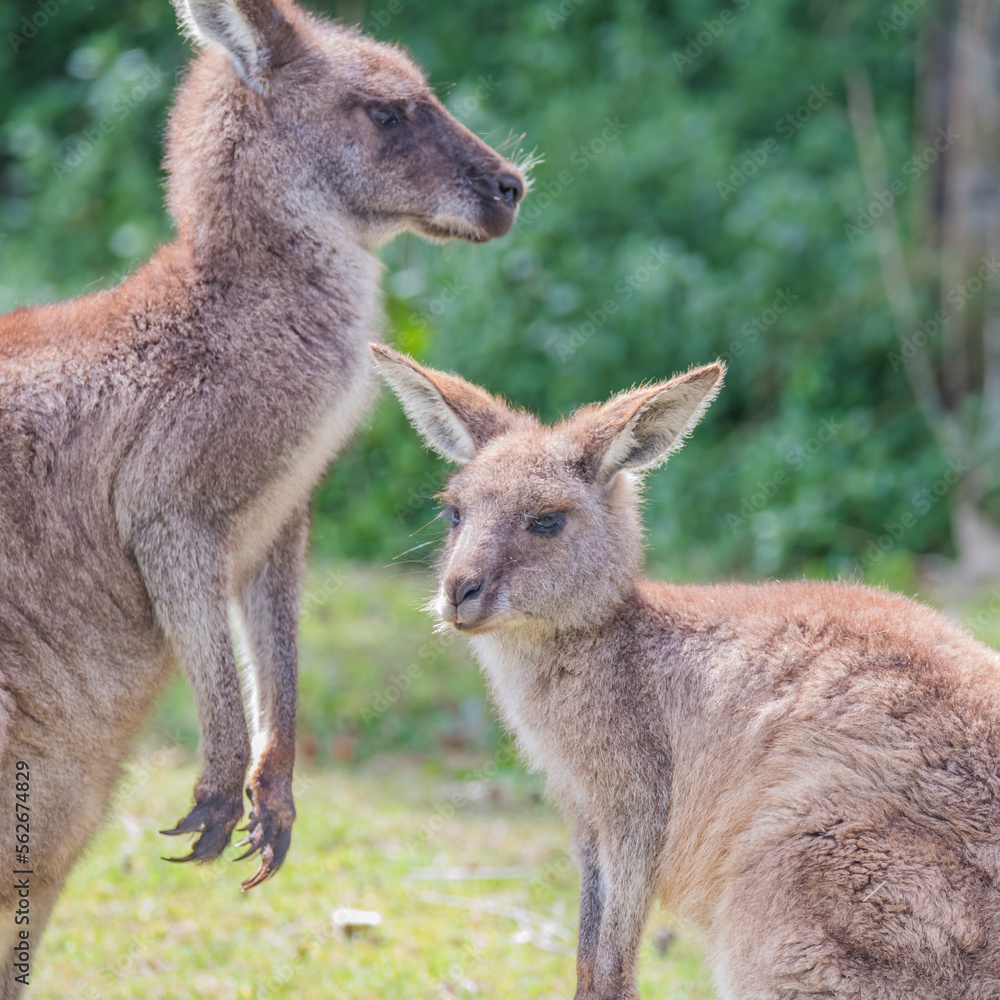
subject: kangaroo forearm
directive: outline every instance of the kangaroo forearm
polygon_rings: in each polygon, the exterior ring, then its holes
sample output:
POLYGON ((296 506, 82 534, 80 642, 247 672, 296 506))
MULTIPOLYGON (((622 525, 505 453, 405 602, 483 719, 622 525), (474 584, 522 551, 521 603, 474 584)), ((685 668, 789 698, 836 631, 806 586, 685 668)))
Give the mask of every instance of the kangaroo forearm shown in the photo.
POLYGON ((251 710, 253 727, 252 754, 257 771, 264 765, 290 773, 294 761, 297 711, 297 655, 293 640, 285 649, 271 650, 268 643, 257 643, 251 648, 249 669, 251 688, 251 710))
POLYGON ((298 608, 305 563, 305 550, 308 527, 308 511, 304 505, 290 519, 263 563, 246 581, 240 593, 239 624, 248 653, 252 694, 255 770, 260 770, 263 764, 290 775, 294 758, 297 694, 297 642, 298 608))
POLYGON ((595 998, 630 998, 638 995, 635 986, 635 971, 642 934, 651 904, 659 855, 660 828, 656 820, 648 825, 630 826, 622 815, 617 815, 614 823, 605 822, 601 830, 600 865, 604 887, 598 943, 592 964, 592 993, 595 998))
POLYGON ((577 964, 578 996, 585 996, 592 986, 594 964, 599 946, 604 890, 599 860, 597 834, 593 826, 579 821, 574 830, 574 848, 580 873, 581 889, 577 964))
POLYGON ((196 788, 201 792, 242 795, 242 787, 250 757, 250 740, 245 718, 238 673, 228 632, 220 632, 211 644, 186 651, 184 665, 194 697, 198 717, 204 767, 196 788))

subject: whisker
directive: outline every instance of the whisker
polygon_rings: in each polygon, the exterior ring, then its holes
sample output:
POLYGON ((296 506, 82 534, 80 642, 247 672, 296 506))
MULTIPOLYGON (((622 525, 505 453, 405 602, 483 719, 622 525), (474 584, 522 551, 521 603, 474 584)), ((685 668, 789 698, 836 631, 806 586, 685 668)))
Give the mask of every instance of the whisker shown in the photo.
MULTIPOLYGON (((536 147, 529 152, 522 148, 513 153, 509 158, 514 165, 524 176, 526 184, 526 193, 532 188, 533 178, 529 175, 533 169, 544 161, 544 157, 539 154, 536 147)), ((514 141, 519 141, 524 137, 523 135, 514 141)))
POLYGON ((420 542, 408 549, 393 557, 393 562, 413 552, 431 545, 435 544, 436 539, 428 539, 427 541, 420 542))
POLYGON ((529 152, 519 148, 512 161, 519 169, 526 173, 531 171, 535 167, 545 162, 544 156, 537 151, 537 146, 529 152))
POLYGON ((445 510, 440 510, 428 521, 420 527, 410 533, 410 537, 413 537, 417 533, 425 530, 437 520, 441 519, 445 515, 445 510))
POLYGON ((410 578, 426 578, 427 572, 430 568, 427 565, 414 561, 408 564, 384 564, 381 569, 390 570, 396 570, 395 577, 399 579, 410 578), (418 569, 402 569, 408 565, 416 566, 418 569))
POLYGON ((528 133, 524 132, 518 135, 514 133, 514 129, 510 129, 506 138, 495 147, 498 153, 505 154, 506 150, 525 139, 528 133))

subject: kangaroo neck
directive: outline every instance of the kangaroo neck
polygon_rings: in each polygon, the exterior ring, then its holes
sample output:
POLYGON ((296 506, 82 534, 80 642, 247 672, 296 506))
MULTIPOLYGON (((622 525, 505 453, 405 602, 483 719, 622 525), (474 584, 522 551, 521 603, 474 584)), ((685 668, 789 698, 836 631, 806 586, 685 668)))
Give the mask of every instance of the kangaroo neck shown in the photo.
POLYGON ((383 265, 377 257, 344 232, 336 239, 317 239, 313 234, 277 229, 259 232, 250 231, 239 244, 189 245, 196 285, 201 289, 201 310, 224 312, 227 325, 240 327, 250 336, 278 325, 302 336, 305 341, 344 343, 345 338, 363 344, 378 336, 380 326, 379 287, 383 265))
POLYGON ((618 613, 609 611, 604 617, 596 616, 589 627, 556 627, 535 623, 533 627, 497 631, 470 636, 470 647, 486 673, 501 683, 515 675, 522 680, 532 677, 549 677, 565 674, 591 673, 602 668, 604 662, 617 651, 630 644, 633 629, 632 614, 628 612, 635 599, 630 595, 615 609, 618 613))

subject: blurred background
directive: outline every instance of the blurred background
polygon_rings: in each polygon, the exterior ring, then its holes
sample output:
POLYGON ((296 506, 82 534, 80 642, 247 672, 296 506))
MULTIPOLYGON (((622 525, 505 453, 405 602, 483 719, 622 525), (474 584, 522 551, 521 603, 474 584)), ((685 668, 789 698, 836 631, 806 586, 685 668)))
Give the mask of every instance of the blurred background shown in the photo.
MULTIPOLYGON (((505 140, 544 157, 514 232, 487 247, 431 246, 407 236, 386 248, 386 338, 435 365, 458 371, 550 419, 632 384, 721 356, 729 362, 728 386, 690 446, 650 483, 647 518, 653 568, 681 577, 821 575, 905 579, 919 556, 938 555, 975 579, 999 560, 993 523, 1000 517, 1000 285, 993 256, 1000 241, 998 10, 988 0, 731 3, 550 0, 480 2, 462 9, 397 0, 322 5, 313 8, 408 47, 454 115, 496 146, 505 140)), ((83 0, 0 1, 0 238, 0 309, 46 301, 115 283, 172 235, 162 200, 161 145, 166 109, 189 52, 166 0, 97 4, 83 0)), ((387 563, 412 544, 409 537, 436 512, 432 495, 446 472, 407 430, 398 406, 385 401, 317 493, 315 551, 320 556, 387 563)))
MULTIPOLYGON (((409 48, 452 113, 489 142, 543 157, 513 232, 483 247, 429 245, 407 235, 385 249, 385 338, 430 364, 457 372, 550 419, 631 385, 722 356, 729 365, 727 386, 688 445, 649 481, 647 516, 650 572, 681 580, 811 576, 883 584, 933 600, 988 639, 1000 634, 1000 243, 1000 7, 990 0, 718 0, 485 0, 461 6, 400 1, 311 3, 307 6, 409 48)), ((63 298, 116 283, 172 235, 162 198, 161 144, 167 107, 190 52, 166 0, 96 3, 85 0, 0 1, 0 310, 63 298)), ((495 754, 500 736, 463 647, 434 641, 419 605, 431 586, 426 570, 437 534, 434 496, 448 469, 422 449, 395 401, 385 396, 316 493, 312 575, 303 616, 302 761, 358 764, 388 752, 418 754, 425 770, 461 753, 495 754)), ((157 711, 158 737, 190 750, 197 743, 188 694, 179 683, 157 711)))

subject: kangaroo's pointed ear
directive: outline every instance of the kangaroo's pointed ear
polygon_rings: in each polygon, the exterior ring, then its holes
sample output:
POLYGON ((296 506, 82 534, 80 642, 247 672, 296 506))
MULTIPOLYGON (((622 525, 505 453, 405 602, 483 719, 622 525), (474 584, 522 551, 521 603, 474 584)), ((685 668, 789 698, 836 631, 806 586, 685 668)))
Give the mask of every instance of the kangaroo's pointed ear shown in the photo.
POLYGON ((590 480, 599 485, 607 484, 619 471, 647 469, 664 461, 681 446, 722 387, 726 367, 720 361, 691 370, 667 381, 624 392, 602 406, 583 410, 577 418, 585 438, 585 467, 590 480))
POLYGON ((256 90, 264 91, 270 70, 288 61, 295 38, 293 29, 272 0, 173 0, 186 33, 199 43, 224 49, 244 81, 256 90))
POLYGON ((382 345, 370 344, 377 370, 398 397, 412 424, 428 445, 444 458, 463 464, 469 462, 488 441, 532 420, 527 414, 511 410, 502 401, 456 376, 445 374, 422 366, 410 358, 382 345))

